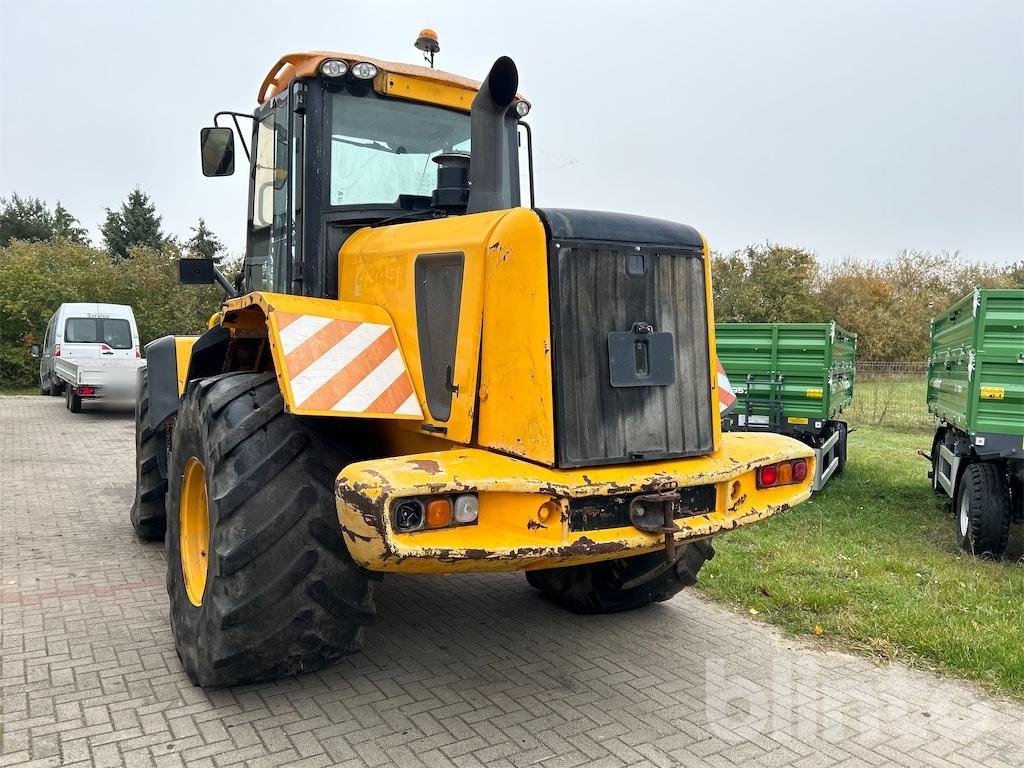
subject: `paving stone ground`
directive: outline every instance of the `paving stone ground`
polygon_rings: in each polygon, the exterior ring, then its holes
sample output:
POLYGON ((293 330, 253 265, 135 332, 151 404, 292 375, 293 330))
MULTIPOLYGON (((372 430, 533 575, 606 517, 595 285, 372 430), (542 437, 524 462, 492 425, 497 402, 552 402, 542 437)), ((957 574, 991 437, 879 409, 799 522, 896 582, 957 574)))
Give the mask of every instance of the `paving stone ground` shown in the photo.
POLYGON ((961 683, 864 659, 812 649, 689 593, 649 609, 603 617, 576 617, 539 600, 520 575, 386 579, 376 590, 380 619, 366 637, 365 650, 324 671, 270 684, 211 691, 193 688, 179 666, 168 625, 163 546, 136 541, 128 521, 134 474, 132 413, 120 409, 69 414, 59 398, 6 397, 0 405, 0 766, 222 766, 237 765, 674 766, 1024 766, 1024 709, 961 683))

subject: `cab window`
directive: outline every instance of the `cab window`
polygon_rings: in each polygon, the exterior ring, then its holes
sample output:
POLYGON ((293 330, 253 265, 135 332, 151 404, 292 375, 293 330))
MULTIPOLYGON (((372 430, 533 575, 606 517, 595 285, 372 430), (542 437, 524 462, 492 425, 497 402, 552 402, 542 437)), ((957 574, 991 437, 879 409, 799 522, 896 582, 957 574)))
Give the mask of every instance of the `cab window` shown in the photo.
POLYGON ((290 254, 288 250, 290 219, 288 208, 289 174, 289 114, 287 98, 282 98, 257 119, 251 219, 252 220, 251 249, 247 262, 250 287, 259 290, 286 291, 288 286, 290 254))

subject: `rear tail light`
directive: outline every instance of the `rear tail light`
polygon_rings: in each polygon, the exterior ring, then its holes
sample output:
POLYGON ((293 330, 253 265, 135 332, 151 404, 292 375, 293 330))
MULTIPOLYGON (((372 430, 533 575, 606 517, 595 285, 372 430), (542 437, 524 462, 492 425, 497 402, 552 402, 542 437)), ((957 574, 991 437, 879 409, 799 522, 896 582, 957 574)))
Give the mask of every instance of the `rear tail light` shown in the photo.
POLYGON ((80 396, 91 396, 95 394, 95 389, 91 386, 84 385, 77 388, 76 393, 80 396))
POLYGON ((397 500, 392 508, 394 528, 398 533, 402 533, 472 524, 476 523, 479 515, 479 502, 477 496, 472 494, 462 494, 457 496, 441 495, 436 496, 405 498, 397 500))
POLYGON ((757 470, 757 488, 765 488, 801 483, 806 480, 808 472, 808 466, 805 458, 763 466, 757 470))
POLYGON ((59 344, 55 344, 54 349, 54 356, 56 357, 60 357, 61 353, 61 345, 59 344))
POLYGON ((134 353, 136 358, 141 358, 141 351, 139 345, 135 345, 134 348, 134 353))

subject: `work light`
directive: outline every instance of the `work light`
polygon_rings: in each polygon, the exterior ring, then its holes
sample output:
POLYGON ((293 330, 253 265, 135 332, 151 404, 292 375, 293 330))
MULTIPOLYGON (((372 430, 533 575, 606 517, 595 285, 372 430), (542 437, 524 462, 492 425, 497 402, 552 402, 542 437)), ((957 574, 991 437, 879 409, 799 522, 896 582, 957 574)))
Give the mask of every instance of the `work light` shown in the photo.
POLYGON ((351 69, 352 75, 359 79, 368 80, 374 78, 378 72, 378 68, 374 64, 367 62, 360 62, 353 65, 351 69))
POLYGON ((348 70, 348 66, 345 61, 336 59, 328 59, 321 63, 320 68, 320 73, 326 77, 335 78, 343 76, 348 70))

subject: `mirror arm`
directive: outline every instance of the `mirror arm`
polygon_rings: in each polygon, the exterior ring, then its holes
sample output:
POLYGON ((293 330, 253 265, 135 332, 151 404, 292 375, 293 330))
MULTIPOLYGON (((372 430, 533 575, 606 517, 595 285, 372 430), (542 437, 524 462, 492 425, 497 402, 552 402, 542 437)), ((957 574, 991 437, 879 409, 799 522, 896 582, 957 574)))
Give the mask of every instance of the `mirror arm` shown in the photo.
POLYGON ((234 298, 238 296, 238 292, 234 287, 218 269, 214 266, 214 278, 219 286, 223 289, 229 298, 234 298))
POLYGON ((251 158, 250 151, 243 132, 242 132, 238 121, 238 117, 247 118, 253 121, 254 117, 250 114, 226 110, 215 113, 214 118, 214 125, 219 127, 219 118, 223 115, 230 116, 234 123, 235 128, 243 147, 247 160, 251 162, 251 158))

